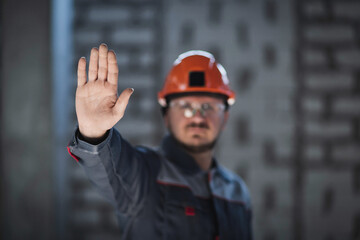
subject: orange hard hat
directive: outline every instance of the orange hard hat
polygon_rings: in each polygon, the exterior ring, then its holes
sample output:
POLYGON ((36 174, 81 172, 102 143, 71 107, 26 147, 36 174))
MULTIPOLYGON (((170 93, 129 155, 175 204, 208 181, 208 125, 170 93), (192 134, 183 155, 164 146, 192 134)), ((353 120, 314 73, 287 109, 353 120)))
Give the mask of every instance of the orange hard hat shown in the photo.
POLYGON ((213 93, 223 95, 227 97, 227 104, 232 105, 235 101, 235 94, 229 87, 229 81, 225 70, 222 65, 216 62, 214 56, 208 52, 197 50, 189 51, 182 54, 176 59, 166 79, 162 89, 158 94, 158 101, 161 106, 166 107, 166 97, 173 94, 190 93, 213 93))

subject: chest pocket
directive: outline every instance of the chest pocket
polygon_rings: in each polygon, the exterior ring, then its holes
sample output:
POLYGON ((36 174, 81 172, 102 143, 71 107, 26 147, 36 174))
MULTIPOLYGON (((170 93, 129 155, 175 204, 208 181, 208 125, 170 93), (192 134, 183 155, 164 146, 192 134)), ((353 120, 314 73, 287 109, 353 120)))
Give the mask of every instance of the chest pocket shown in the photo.
POLYGON ((201 198, 194 196, 190 189, 186 187, 172 186, 166 186, 166 191, 164 205, 165 226, 164 233, 165 239, 190 239, 213 240, 216 235, 216 219, 213 208, 212 200, 201 198))

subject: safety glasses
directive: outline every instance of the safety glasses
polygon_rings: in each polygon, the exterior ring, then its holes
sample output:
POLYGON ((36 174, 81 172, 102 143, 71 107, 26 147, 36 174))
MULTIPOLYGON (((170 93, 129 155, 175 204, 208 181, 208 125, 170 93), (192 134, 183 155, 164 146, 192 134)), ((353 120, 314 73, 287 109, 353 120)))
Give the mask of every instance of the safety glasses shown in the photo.
POLYGON ((210 102, 206 103, 190 102, 183 100, 174 100, 170 102, 169 107, 174 108, 179 111, 183 112, 183 113, 186 118, 190 118, 195 116, 198 111, 200 113, 202 117, 210 117, 217 116, 222 112, 224 111, 225 107, 225 105, 221 103, 210 102))

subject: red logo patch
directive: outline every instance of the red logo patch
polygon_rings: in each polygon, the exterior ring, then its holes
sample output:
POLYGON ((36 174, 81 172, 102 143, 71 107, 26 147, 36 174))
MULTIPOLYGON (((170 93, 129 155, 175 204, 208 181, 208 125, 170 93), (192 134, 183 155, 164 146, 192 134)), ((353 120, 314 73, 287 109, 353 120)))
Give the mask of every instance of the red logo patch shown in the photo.
POLYGON ((192 207, 187 206, 186 208, 185 206, 185 212, 186 216, 195 216, 195 209, 192 207))

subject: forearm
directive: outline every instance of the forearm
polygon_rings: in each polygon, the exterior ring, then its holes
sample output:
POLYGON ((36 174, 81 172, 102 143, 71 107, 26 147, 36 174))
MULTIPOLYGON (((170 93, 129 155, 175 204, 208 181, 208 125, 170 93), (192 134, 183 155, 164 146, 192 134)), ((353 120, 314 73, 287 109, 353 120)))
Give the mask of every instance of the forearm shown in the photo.
POLYGON ((113 187, 109 183, 109 179, 113 177, 113 174, 106 170, 106 161, 110 161, 110 159, 104 159, 104 154, 109 151, 107 145, 111 140, 113 130, 109 131, 106 137, 103 141, 97 143, 89 142, 85 140, 77 129, 74 134, 68 146, 68 151, 77 161, 83 168, 86 174, 90 180, 96 187, 106 199, 108 199, 111 203, 115 205, 116 201, 115 197, 113 193, 113 187))
POLYGON ((79 163, 84 169, 88 177, 94 184, 100 192, 103 195, 113 203, 121 212, 126 213, 135 207, 138 206, 144 197, 146 191, 149 174, 149 169, 141 154, 138 153, 129 143, 125 141, 115 129, 111 129, 103 141, 96 145, 91 144, 83 140, 79 134, 78 129, 74 134, 72 142, 68 146, 70 153, 74 155, 79 163))

